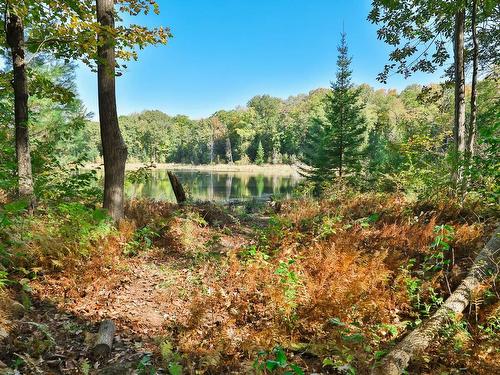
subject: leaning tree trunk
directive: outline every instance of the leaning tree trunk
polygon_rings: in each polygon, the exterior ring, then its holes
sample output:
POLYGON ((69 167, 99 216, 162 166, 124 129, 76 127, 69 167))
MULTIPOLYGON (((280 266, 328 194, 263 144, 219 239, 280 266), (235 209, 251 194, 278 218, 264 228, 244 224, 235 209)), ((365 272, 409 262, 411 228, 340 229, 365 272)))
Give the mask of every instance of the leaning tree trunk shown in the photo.
POLYGON ((7 35, 7 41, 11 51, 13 67, 13 81, 15 112, 15 133, 16 151, 18 175, 18 192, 20 198, 28 200, 29 204, 29 211, 32 212, 35 203, 33 187, 32 169, 29 142, 28 119, 28 89, 26 67, 24 45, 24 28, 21 18, 10 12, 7 16, 7 23, 6 27, 7 35))
POLYGON ((167 174, 172 187, 172 189, 176 198, 177 203, 180 205, 184 204, 187 198, 186 195, 185 191, 181 183, 173 172, 167 171, 167 174))
POLYGON ((454 125, 455 161, 453 177, 454 186, 458 187, 462 184, 463 170, 462 165, 464 153, 466 149, 466 137, 465 114, 465 82, 464 59, 464 34, 465 12, 463 9, 457 12, 455 16, 454 54, 454 82, 455 88, 454 107, 454 125))
POLYGON ((124 214, 124 187, 125 165, 127 157, 127 148, 120 131, 117 113, 115 87, 115 55, 113 38, 109 30, 114 28, 114 0, 96 0, 97 12, 97 18, 102 28, 99 32, 98 37, 98 80, 99 114, 101 135, 104 163, 104 207, 115 221, 122 219, 124 214))
POLYGON ((498 266, 500 255, 500 227, 498 227, 489 241, 477 256, 474 261, 474 263, 467 276, 439 309, 421 326, 410 333, 388 353, 380 365, 373 370, 371 374, 390 375, 397 375, 403 373, 411 360, 415 355, 422 352, 427 348, 443 326, 452 316, 462 313, 469 304, 471 300, 471 295, 483 281, 491 276, 490 270, 498 266))

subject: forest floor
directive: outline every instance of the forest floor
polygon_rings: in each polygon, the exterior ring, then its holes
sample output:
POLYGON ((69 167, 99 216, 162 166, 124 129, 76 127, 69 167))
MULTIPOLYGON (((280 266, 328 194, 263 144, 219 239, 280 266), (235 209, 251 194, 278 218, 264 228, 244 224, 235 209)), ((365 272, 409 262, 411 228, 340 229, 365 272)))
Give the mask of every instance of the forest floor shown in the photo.
MULTIPOLYGON (((193 204, 180 208, 168 203, 134 201, 127 204, 127 218, 115 233, 95 243, 95 252, 76 266, 71 263, 59 270, 39 275, 16 297, 24 302, 24 314, 11 313, 6 349, 0 352, 0 360, 24 374, 178 374, 301 373, 366 374, 402 336, 426 318, 459 283, 495 225, 495 219, 481 219, 461 208, 425 206, 407 202, 400 196, 367 195, 351 200, 344 199, 327 201, 291 200, 274 207, 253 205, 224 207, 208 204, 193 204), (111 359, 104 362, 94 361, 89 352, 102 319, 112 319, 118 327, 111 359), (436 245, 437 237, 451 249, 436 245), (29 293, 30 307, 22 297, 29 293)), ((500 318, 499 292, 493 277, 491 285, 485 286, 464 318, 445 327, 434 346, 411 365, 409 374, 491 374, 500 372, 499 332, 500 318)))

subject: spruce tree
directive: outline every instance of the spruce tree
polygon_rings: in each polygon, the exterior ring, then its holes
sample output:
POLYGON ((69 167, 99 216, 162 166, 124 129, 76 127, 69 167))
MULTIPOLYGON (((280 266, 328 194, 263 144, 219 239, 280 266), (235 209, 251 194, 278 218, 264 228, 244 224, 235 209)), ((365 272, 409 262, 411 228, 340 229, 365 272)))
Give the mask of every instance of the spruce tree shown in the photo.
POLYGON ((265 157, 263 146, 261 141, 259 141, 259 142, 256 155, 255 162, 257 165, 261 165, 264 163, 265 157))
POLYGON ((360 90, 354 88, 351 79, 352 73, 350 66, 352 59, 348 54, 348 48, 346 38, 344 31, 341 35, 341 42, 338 48, 339 54, 337 62, 338 72, 337 70, 336 82, 331 85, 332 90, 328 98, 327 107, 327 118, 330 124, 330 144, 331 146, 330 153, 332 160, 332 167, 336 172, 337 176, 341 177, 347 174, 354 174, 360 171, 363 153, 361 149, 366 129, 365 120, 362 114, 362 107, 359 101, 360 90))
POLYGON ((333 174, 330 155, 329 154, 330 132, 329 123, 320 119, 315 118, 308 130, 305 141, 301 160, 307 167, 299 167, 299 173, 305 177, 313 183, 315 188, 315 193, 318 194, 325 182, 333 180, 333 174))
POLYGON ((327 97, 325 105, 326 118, 322 120, 316 119, 309 130, 306 138, 303 162, 309 166, 301 171, 306 177, 318 185, 332 181, 336 177, 341 178, 345 176, 355 177, 361 168, 361 161, 363 156, 362 145, 366 128, 361 106, 358 98, 360 94, 359 90, 355 88, 351 80, 352 73, 350 69, 351 59, 348 54, 348 48, 345 33, 342 33, 338 52, 336 81, 331 83, 331 90, 327 97))

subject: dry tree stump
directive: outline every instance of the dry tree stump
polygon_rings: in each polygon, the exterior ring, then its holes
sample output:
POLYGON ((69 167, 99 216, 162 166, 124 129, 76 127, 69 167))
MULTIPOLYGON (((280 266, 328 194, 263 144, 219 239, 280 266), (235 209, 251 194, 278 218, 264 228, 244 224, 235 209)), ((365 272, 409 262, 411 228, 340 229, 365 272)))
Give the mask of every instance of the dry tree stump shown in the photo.
POLYGON ((173 172, 167 171, 168 176, 173 190, 178 204, 183 204, 186 200, 186 196, 185 192, 181 183, 173 172))
POLYGON ((95 344, 92 350, 93 357, 96 359, 104 359, 108 357, 111 353, 114 336, 116 329, 115 325, 113 321, 108 319, 101 322, 99 330, 97 336, 95 344))

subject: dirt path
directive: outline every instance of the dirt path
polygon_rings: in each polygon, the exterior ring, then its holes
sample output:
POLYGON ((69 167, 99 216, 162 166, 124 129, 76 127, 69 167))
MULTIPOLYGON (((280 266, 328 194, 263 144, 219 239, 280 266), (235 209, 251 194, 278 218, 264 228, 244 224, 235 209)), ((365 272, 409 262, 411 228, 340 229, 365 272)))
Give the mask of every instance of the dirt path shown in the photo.
MULTIPOLYGON (((159 246, 134 257, 115 254, 103 259, 104 264, 95 265, 91 264, 76 277, 69 271, 45 276, 32 283, 34 301, 32 309, 18 324, 15 329, 18 340, 12 340, 7 351, 11 353, 24 352, 29 353, 30 349, 20 345, 23 340, 37 346, 32 340, 50 341, 41 360, 35 360, 27 354, 19 360, 30 364, 33 373, 73 374, 84 373, 82 369, 89 364, 96 367, 88 373, 114 373, 125 374, 131 372, 140 360, 149 356, 158 348, 158 338, 169 336, 180 326, 187 326, 190 315, 189 306, 197 293, 211 293, 210 286, 204 281, 213 279, 226 265, 231 254, 254 241, 256 235, 255 222, 262 228, 268 219, 259 215, 233 225, 196 228, 191 239, 197 250, 190 249, 174 250, 159 246), (118 327, 116 345, 111 359, 104 364, 89 362, 90 348, 94 333, 98 330, 98 323, 104 319, 112 319, 118 327)), ((2 358, 8 362, 12 362, 12 356, 2 358)))

